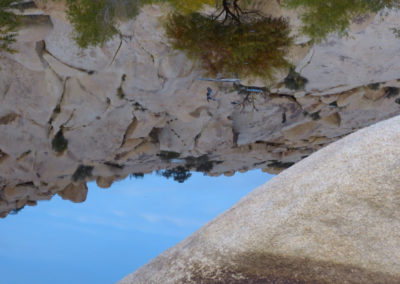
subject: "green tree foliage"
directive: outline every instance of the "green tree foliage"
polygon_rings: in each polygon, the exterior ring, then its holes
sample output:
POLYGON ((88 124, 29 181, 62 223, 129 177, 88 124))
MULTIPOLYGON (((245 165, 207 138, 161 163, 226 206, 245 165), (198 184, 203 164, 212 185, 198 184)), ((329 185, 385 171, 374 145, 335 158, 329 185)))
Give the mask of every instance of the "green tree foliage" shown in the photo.
POLYGON ((16 1, 10 0, 0 0, 0 51, 15 52, 10 46, 16 39, 17 34, 15 32, 16 28, 20 25, 19 17, 5 9, 10 8, 11 4, 16 1))
POLYGON ((192 174, 191 175, 190 170, 185 167, 179 166, 173 169, 169 169, 157 172, 157 174, 158 174, 168 179, 172 177, 174 180, 180 183, 186 182, 185 181, 189 178, 190 178, 192 174))
POLYGON ((184 1, 180 0, 165 0, 163 1, 158 1, 161 2, 167 2, 177 11, 186 14, 193 12, 198 11, 204 7, 206 5, 211 5, 213 6, 218 5, 219 0, 188 0, 184 1))
POLYGON ((68 9, 67 10, 67 14, 68 18, 74 27, 75 29, 75 34, 74 38, 79 46, 83 48, 93 45, 101 45, 118 33, 118 29, 114 26, 116 22, 115 17, 116 8, 114 2, 110 2, 106 0, 67 0, 68 9))
POLYGON ((127 20, 135 17, 139 13, 141 5, 157 2, 164 2, 161 0, 67 0, 67 17, 75 29, 75 34, 74 39, 80 47, 85 48, 92 46, 102 45, 120 32, 117 26, 117 20, 127 20))
POLYGON ((290 66, 284 57, 292 40, 289 36, 290 29, 288 23, 285 19, 268 17, 255 12, 245 12, 237 4, 237 0, 233 2, 235 5, 224 0, 222 4, 223 10, 217 15, 208 16, 197 12, 187 14, 172 13, 166 26, 166 32, 174 48, 184 51, 193 59, 200 59, 205 69, 211 74, 238 75, 253 75, 268 78, 273 77, 274 69, 290 66))
POLYGON ((144 178, 144 173, 133 173, 128 176, 131 178, 140 179, 144 178))
POLYGON ((52 141, 52 148, 56 153, 61 154, 68 148, 68 140, 64 137, 62 129, 60 129, 55 136, 52 141))
POLYGON ((72 176, 72 180, 75 182, 78 181, 82 181, 86 179, 87 177, 91 177, 92 176, 92 172, 94 168, 95 167, 91 166, 79 165, 78 167, 72 176))
POLYGON ((182 12, 194 11, 200 9, 205 5, 215 3, 216 0, 189 0, 185 1, 175 0, 67 0, 67 15, 69 20, 74 27, 75 31, 74 39, 80 47, 85 48, 92 46, 102 45, 113 37, 119 34, 117 22, 134 18, 139 13, 140 9, 143 5, 157 3, 170 3, 173 8, 182 12))
POLYGON ((294 68, 290 68, 289 74, 287 76, 284 80, 285 87, 286 87, 289 89, 298 91, 299 90, 304 90, 306 83, 307 85, 308 80, 300 75, 299 73, 295 72, 294 68))
POLYGON ((330 33, 337 33, 342 36, 346 34, 346 30, 356 16, 362 15, 371 12, 377 12, 384 8, 391 8, 398 7, 400 2, 399 0, 286 0, 285 3, 290 8, 296 8, 301 7, 305 9, 305 12, 302 17, 303 25, 302 32, 311 37, 315 42, 319 42, 324 39, 330 33))

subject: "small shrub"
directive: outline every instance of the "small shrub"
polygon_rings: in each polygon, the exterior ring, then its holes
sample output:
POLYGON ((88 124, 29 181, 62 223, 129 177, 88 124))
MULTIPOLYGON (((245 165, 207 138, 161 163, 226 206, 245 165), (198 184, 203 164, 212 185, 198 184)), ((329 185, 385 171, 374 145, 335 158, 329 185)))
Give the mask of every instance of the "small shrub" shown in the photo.
POLYGON ((282 123, 286 123, 287 119, 286 114, 284 111, 282 114, 282 119, 281 123, 284 124, 282 123))
POLYGON ((273 162, 267 165, 270 167, 278 168, 282 169, 286 169, 290 167, 295 164, 292 162, 281 162, 274 160, 270 162, 273 162))
POLYGON ((400 93, 400 89, 395 87, 389 87, 385 89, 385 97, 388 98, 392 98, 399 95, 400 93))
POLYGON ((64 137, 62 129, 60 129, 55 136, 52 141, 52 148, 56 153, 61 154, 67 149, 68 145, 68 140, 64 137))
POLYGON ((208 155, 203 155, 199 157, 194 157, 190 156, 186 158, 185 157, 186 163, 186 167, 189 168, 194 168, 196 171, 206 173, 210 172, 213 168, 215 164, 220 163, 220 161, 210 161, 208 155))
POLYGON ((161 159, 167 161, 172 159, 176 159, 180 157, 180 153, 175 152, 171 151, 161 151, 158 155, 161 159))
POLYGON ((272 79, 275 69, 286 67, 289 65, 284 56, 292 41, 289 35, 290 30, 288 22, 282 18, 275 18, 262 16, 243 18, 240 23, 232 21, 223 22, 196 12, 187 15, 179 14, 175 13, 171 15, 166 26, 166 31, 167 35, 170 39, 172 46, 176 49, 184 51, 193 59, 199 59, 207 72, 213 76, 219 73, 227 75, 230 74, 240 76, 258 76, 272 79))
POLYGON ((380 86, 380 83, 372 83, 374 84, 369 84, 368 87, 369 89, 374 90, 379 90, 380 86))
POLYGON ((338 106, 337 101, 333 102, 328 105, 331 107, 333 107, 337 108, 338 106))
POLYGON ((123 91, 122 87, 119 87, 117 90, 117 95, 120 99, 124 99, 125 97, 125 95, 123 91))
POLYGON ((222 161, 214 160, 210 160, 208 156, 209 155, 203 155, 199 157, 192 157, 192 156, 185 158, 186 162, 186 167, 190 169, 194 169, 199 172, 201 172, 205 174, 209 172, 213 169, 216 164, 218 164, 222 163, 222 161))
POLYGON ((73 174, 72 179, 74 182, 79 181, 84 181, 87 177, 91 177, 92 176, 92 172, 94 168, 95 167, 91 166, 80 165, 73 174))
POLYGON ((156 173, 168 179, 172 177, 174 180, 180 183, 182 183, 192 176, 191 175, 190 171, 186 168, 181 166, 178 166, 177 168, 160 171, 159 171, 156 173))
POLYGON ((133 173, 128 176, 131 178, 140 179, 144 178, 144 173, 133 173))
POLYGON ((393 28, 391 29, 396 38, 400 38, 400 29, 397 28, 393 28))
POLYGON ((321 119, 320 115, 320 111, 310 114, 311 119, 315 121, 316 120, 317 120, 321 119))
POLYGON ((290 68, 289 74, 287 76, 284 80, 284 84, 286 88, 297 91, 302 90, 304 90, 305 86, 308 82, 308 79, 302 76, 293 69, 295 68, 290 68))
POLYGON ((200 164, 196 167, 196 171, 206 173, 210 172, 213 169, 214 165, 214 161, 208 161, 204 162, 200 164))
POLYGON ((150 137, 152 142, 155 143, 159 143, 159 136, 161 132, 162 128, 154 127, 149 134, 149 138, 150 137))

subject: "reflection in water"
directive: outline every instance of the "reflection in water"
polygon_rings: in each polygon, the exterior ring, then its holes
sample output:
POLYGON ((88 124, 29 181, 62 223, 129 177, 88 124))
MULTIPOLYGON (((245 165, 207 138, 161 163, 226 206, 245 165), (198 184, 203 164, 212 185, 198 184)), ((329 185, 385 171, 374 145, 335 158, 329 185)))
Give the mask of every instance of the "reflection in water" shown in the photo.
MULTIPOLYGON (((75 28, 74 39, 80 47, 85 48, 98 45, 102 46, 114 36, 119 35, 122 41, 126 36, 118 28, 118 22, 134 18, 139 14, 140 7, 151 4, 170 4, 170 15, 160 20, 164 23, 167 35, 170 39, 174 48, 185 51, 191 58, 200 59, 205 69, 215 75, 257 76, 271 78, 276 68, 290 67, 285 57, 289 47, 292 43, 292 39, 289 35, 290 29, 287 20, 282 17, 265 16, 260 1, 252 0, 236 0, 232 1, 222 0, 194 0, 188 1, 164 0, 114 0, 110 1, 68 0, 66 13, 68 19, 75 28), (216 11, 206 13, 200 12, 205 5, 215 5, 216 11)), ((375 13, 385 8, 399 8, 399 0, 358 0, 354 1, 340 0, 325 1, 295 0, 285 0, 281 5, 290 9, 302 8, 301 20, 303 21, 302 33, 310 37, 314 42, 318 42, 326 38, 329 33, 347 34, 347 29, 354 19, 370 13, 375 13)), ((0 4, 0 50, 11 52, 16 51, 9 47, 16 39, 16 29, 21 23, 21 17, 11 12, 10 9, 24 9, 26 3, 19 4, 12 0, 2 0, 0 4)), ((393 28, 394 33, 398 35, 398 29, 393 28)))
MULTIPOLYGON (((124 35, 118 27, 119 22, 135 18, 139 13, 141 7, 151 4, 170 4, 169 16, 159 19, 164 25, 173 48, 185 51, 189 57, 200 60, 206 71, 214 75, 223 76, 237 76, 242 77, 255 76, 272 79, 277 69, 290 67, 290 75, 293 79, 293 68, 286 58, 289 48, 293 43, 293 38, 289 36, 290 30, 289 24, 284 17, 276 17, 263 14, 267 11, 257 0, 236 0, 232 1, 222 0, 194 0, 188 1, 164 0, 111 0, 90 1, 84 0, 68 0, 66 12, 68 19, 75 28, 74 39, 80 47, 85 48, 98 45, 102 46, 116 35, 120 37, 121 43, 113 59, 114 60, 124 40, 128 40, 130 36, 124 35), (215 6, 216 10, 212 12, 200 12, 207 5, 215 6)), ((358 17, 362 22, 362 16, 371 13, 376 13, 385 8, 399 8, 399 0, 360 0, 354 1, 340 0, 329 1, 287 0, 282 3, 283 7, 291 9, 302 8, 301 19, 303 23, 301 30, 303 34, 308 36, 315 42, 319 42, 326 38, 329 33, 337 33, 342 36, 347 34, 348 27, 358 17)), ((0 4, 0 51, 15 52, 10 46, 16 39, 16 30, 21 24, 23 16, 19 16, 9 11, 30 7, 25 3, 17 3, 11 0, 2 0, 0 4)), ((399 33, 399 29, 393 28, 395 34, 399 33)))
POLYGON ((17 27, 19 26, 20 22, 18 18, 14 13, 7 11, 7 8, 10 8, 12 3, 16 2, 12 0, 1 0, 0 3, 0 51, 12 52, 16 51, 9 46, 16 41, 16 36, 14 32, 17 27))
POLYGON ((155 175, 147 175, 144 179, 134 180, 127 179, 115 184, 111 190, 104 190, 97 187, 95 183, 89 183, 89 198, 85 203, 77 204, 66 202, 56 197, 50 202, 44 202, 35 208, 28 207, 19 212, 18 216, 10 216, 0 221, 0 267, 1 283, 28 284, 76 284, 85 283, 106 284, 115 283, 133 270, 140 267, 165 250, 186 238, 210 220, 229 208, 241 198, 271 177, 258 171, 251 171, 245 174, 239 174, 229 178, 223 177, 217 179, 194 173, 190 180, 182 184, 167 180, 155 175))
MULTIPOLYGON (((0 0, 0 218, 14 213, 19 216, 4 220, 0 243, 0 257, 4 257, 4 240, 11 256, 4 261, 2 278, 15 256, 32 255, 41 266, 35 272, 45 267, 44 279, 54 262, 42 263, 42 249, 32 249, 32 244, 43 243, 43 237, 52 236, 44 243, 52 248, 48 254, 71 262, 59 266, 71 277, 80 274, 71 272, 71 265, 79 256, 79 267, 84 261, 92 271, 88 283, 110 283, 133 269, 127 247, 137 255, 155 248, 131 248, 131 237, 141 235, 147 245, 152 241, 158 247, 148 259, 198 229, 206 220, 189 215, 200 205, 199 215, 211 218, 237 201, 241 196, 269 178, 261 172, 230 178, 231 186, 224 177, 210 181, 195 172, 210 176, 228 176, 258 168, 276 175, 323 147, 363 127, 400 114, 400 25, 399 0, 102 0, 30 1, 0 0), (91 195, 90 210, 80 211, 68 203, 65 210, 58 202, 52 210, 25 208, 56 196, 77 203, 86 201, 89 181, 96 181, 99 188, 115 187, 111 192, 96 189, 103 203, 91 195), (120 275, 106 280, 99 275, 98 268, 109 275, 110 258, 100 259, 98 253, 106 250, 126 259, 113 267, 130 264, 120 275), (170 184, 165 178, 162 184, 154 180, 146 187, 141 186, 144 176, 153 173, 179 183, 170 184), (96 252, 92 258, 75 246, 84 237, 80 245, 96 252), (134 189, 127 185, 126 177, 135 178, 134 189), (71 230, 84 233, 68 239, 71 230), (153 235, 160 227, 164 233, 155 239, 153 235), (158 198, 154 195, 145 202, 152 190, 158 192, 158 198), (64 242, 54 232, 67 236, 64 242), (26 230, 12 230, 17 226, 26 230), (179 240, 168 238, 179 235, 179 240)), ((255 257, 249 266, 256 274, 279 259, 270 258, 275 254, 247 254, 239 254, 239 263, 247 265, 248 257, 255 257)), ((286 269, 291 263, 294 273, 303 260, 281 262, 286 269)), ((284 216, 292 206, 281 193, 284 216)), ((326 263, 306 261, 311 272, 326 263)), ((20 283, 35 282, 28 271, 24 269, 28 278, 20 283)), ((139 256, 134 267, 144 264, 144 256, 139 256)), ((268 202, 256 208, 259 213, 269 206, 268 202)), ((329 227, 336 228, 336 220, 329 220, 329 227)), ((310 241, 307 224, 307 230, 301 233, 310 241)), ((235 217, 229 224, 240 226, 235 217)), ((358 270, 363 275, 369 275, 367 270, 358 270)), ((289 244, 292 248, 298 245, 296 241, 289 244)), ((337 268, 347 273, 346 266, 337 268)), ((330 240, 322 237, 325 246, 330 240)), ((297 233, 296 225, 289 230, 297 233)), ((329 195, 320 200, 331 200, 329 195)))
MULTIPOLYGON (((366 58, 349 55, 352 23, 361 26, 374 20, 374 14, 393 17, 400 4, 398 0, 317 1, 299 0, 274 1, 248 0, 191 0, 187 1, 169 0, 67 0, 65 5, 57 1, 16 2, 9 0, 0 0, 0 95, 2 102, 0 109, 0 128, 2 140, 0 144, 0 215, 4 217, 10 212, 15 214, 26 205, 35 205, 37 200, 48 200, 56 194, 78 203, 86 199, 86 181, 96 180, 100 187, 109 187, 115 181, 131 176, 140 177, 153 171, 182 183, 195 171, 214 176, 259 168, 272 173, 278 173, 323 147, 358 129, 399 113, 399 84, 387 65, 368 70, 369 52, 357 52, 366 58), (355 66, 367 72, 357 77, 357 83, 348 82, 346 72, 355 66), (45 23, 36 17, 38 8, 50 15, 45 23), (328 43, 323 41, 332 34, 336 39, 328 43), (325 62, 324 55, 332 56, 325 62)), ((387 26, 394 38, 400 34, 397 26, 387 26)), ((393 42, 388 52, 397 54, 393 42)), ((383 53, 373 46, 368 46, 368 50, 383 53)))
POLYGON ((341 35, 347 35, 347 29, 355 18, 371 13, 376 13, 385 8, 398 8, 400 4, 400 0, 322 0, 318 1, 304 0, 286 0, 285 2, 289 8, 303 8, 305 11, 301 18, 304 26, 302 28, 303 33, 309 36, 315 41, 320 41, 326 38, 329 33, 337 33, 341 35))

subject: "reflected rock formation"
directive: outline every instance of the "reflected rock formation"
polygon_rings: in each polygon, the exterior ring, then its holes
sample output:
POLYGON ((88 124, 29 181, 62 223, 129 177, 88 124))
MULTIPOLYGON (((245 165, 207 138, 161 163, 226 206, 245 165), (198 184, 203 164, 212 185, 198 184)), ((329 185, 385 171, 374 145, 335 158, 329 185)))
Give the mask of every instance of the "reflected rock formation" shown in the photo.
POLYGON ((0 216, 5 217, 12 210, 17 210, 40 200, 49 200, 56 194, 75 203, 85 201, 87 191, 86 182, 96 180, 100 187, 107 188, 116 180, 124 179, 131 174, 143 174, 162 169, 180 169, 203 172, 209 176, 231 175, 235 172, 259 168, 270 173, 278 173, 327 145, 359 129, 400 114, 400 40, 392 30, 400 25, 400 13, 394 9, 356 19, 350 27, 348 38, 331 34, 324 42, 312 44, 308 37, 300 34, 301 18, 297 11, 281 7, 277 1, 254 1, 261 12, 288 19, 294 40, 286 56, 292 67, 277 72, 274 80, 267 81, 259 78, 238 78, 241 80, 200 80, 208 79, 198 62, 188 59, 183 52, 174 50, 165 34, 161 16, 165 15, 165 6, 152 5, 143 7, 136 19, 119 23, 120 36, 115 36, 103 45, 81 49, 73 39, 74 29, 65 16, 63 2, 35 2, 23 9, 14 10, 25 18, 16 42, 10 45, 17 53, 0 52, 0 216))

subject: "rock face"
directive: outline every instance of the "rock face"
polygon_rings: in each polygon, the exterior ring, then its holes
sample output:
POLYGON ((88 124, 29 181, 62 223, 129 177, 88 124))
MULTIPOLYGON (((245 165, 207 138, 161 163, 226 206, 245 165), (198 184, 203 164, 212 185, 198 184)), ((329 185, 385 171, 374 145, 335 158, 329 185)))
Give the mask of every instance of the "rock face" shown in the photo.
MULTIPOLYGON (((262 82, 253 78, 245 78, 238 84, 204 81, 198 79, 204 75, 198 63, 191 61, 182 53, 172 50, 158 17, 165 13, 165 7, 147 6, 135 20, 120 24, 123 38, 116 37, 103 46, 81 50, 72 39, 73 28, 63 15, 62 1, 39 8, 23 12, 33 24, 21 31, 20 40, 15 44, 16 54, 0 54, 0 216, 6 216, 9 211, 40 200, 47 199, 58 193, 74 201, 85 200, 86 181, 97 180, 101 187, 109 187, 113 181, 122 179, 133 173, 148 173, 154 170, 182 166, 214 176, 259 168, 271 173, 277 173, 306 157, 315 151, 359 129, 400 113, 399 79, 400 41, 390 30, 400 24, 400 12, 388 11, 354 27, 347 39, 331 36, 327 43, 309 46, 306 39, 299 37, 288 57, 297 68, 290 73, 286 70, 273 82, 262 82), (295 84, 297 78, 306 78, 308 83, 302 87, 295 84), (206 96, 208 86, 213 90, 213 100, 207 101, 206 96), (247 93, 246 88, 253 84, 259 92, 247 93)), ((271 0, 263 9, 289 18, 295 33, 299 20, 295 12, 285 10, 271 0)))
POLYGON ((120 284, 149 283, 400 283, 400 177, 398 173, 400 169, 400 116, 359 131, 328 146, 283 172, 244 198, 229 210, 210 222, 190 237, 164 253, 122 280, 120 284))

